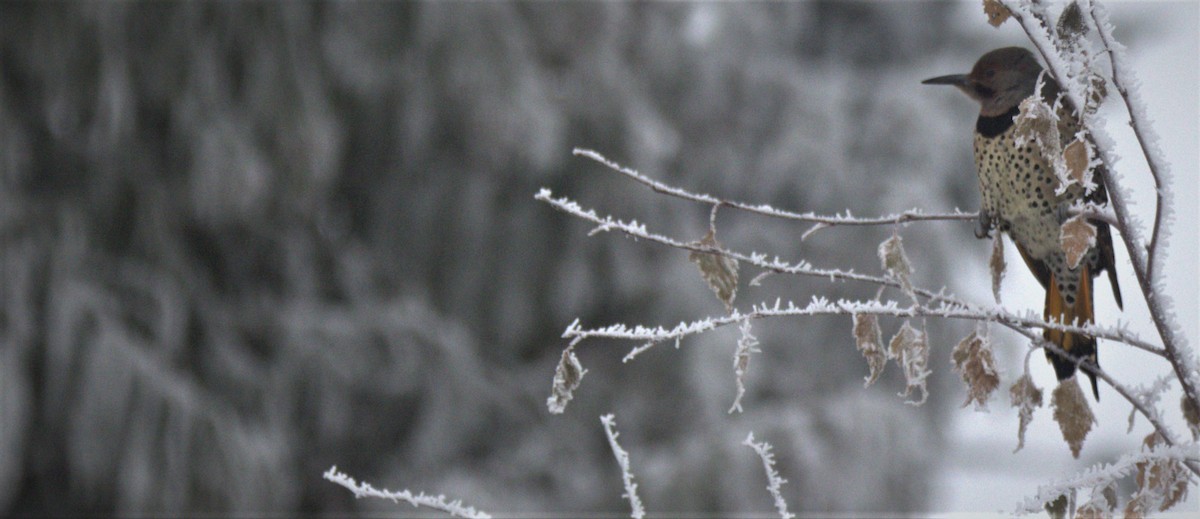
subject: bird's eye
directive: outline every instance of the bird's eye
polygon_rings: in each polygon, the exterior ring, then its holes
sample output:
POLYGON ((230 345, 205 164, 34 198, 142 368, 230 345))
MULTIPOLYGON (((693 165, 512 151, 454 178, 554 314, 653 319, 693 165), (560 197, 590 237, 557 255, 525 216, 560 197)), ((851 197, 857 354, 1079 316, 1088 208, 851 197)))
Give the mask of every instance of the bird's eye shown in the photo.
POLYGON ((994 77, 995 73, 995 69, 990 69, 985 72, 985 78, 986 78, 990 79, 994 77))

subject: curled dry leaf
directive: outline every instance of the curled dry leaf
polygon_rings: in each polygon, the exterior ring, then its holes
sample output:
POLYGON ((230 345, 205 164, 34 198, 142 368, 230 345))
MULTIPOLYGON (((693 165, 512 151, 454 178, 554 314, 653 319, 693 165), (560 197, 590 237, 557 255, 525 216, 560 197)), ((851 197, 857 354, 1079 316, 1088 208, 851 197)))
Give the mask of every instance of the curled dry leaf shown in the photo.
POLYGON ((869 367, 869 375, 865 377, 864 387, 868 387, 876 381, 885 368, 887 360, 887 353, 882 346, 882 336, 877 316, 870 314, 853 314, 853 333, 858 349, 867 360, 869 367))
POLYGON ((994 27, 998 27, 1011 17, 1011 11, 1005 6, 997 0, 983 0, 983 9, 988 18, 988 22, 994 27))
POLYGON ((1074 516, 1075 519, 1108 519, 1111 517, 1111 513, 1103 508, 1099 503, 1094 502, 1090 502, 1077 509, 1077 510, 1074 516))
POLYGON ((587 370, 583 369, 572 348, 568 348, 563 351, 554 376, 552 388, 552 395, 548 398, 547 403, 550 413, 555 414, 563 413, 567 404, 573 397, 573 392, 579 385, 587 370))
MULTIPOLYGON (((733 302, 736 296, 738 277, 738 264, 737 260, 713 253, 706 253, 693 251, 689 255, 689 260, 696 264, 705 280, 717 296, 725 305, 727 310, 732 310, 733 302)), ((721 247, 711 230, 697 245, 715 248, 721 247)))
POLYGON ((1023 448, 1027 429, 1032 420, 1034 410, 1043 405, 1043 394, 1042 389, 1035 386, 1030 376, 1026 373, 1013 384, 1010 389, 1010 394, 1012 407, 1017 407, 1019 415, 1018 445, 1014 451, 1016 452, 1023 448))
POLYGON ((930 372, 926 369, 928 356, 928 343, 924 333, 912 327, 909 322, 905 321, 901 328, 891 340, 889 346, 891 356, 897 360, 904 373, 906 384, 906 389, 900 396, 908 397, 914 389, 920 390, 921 396, 919 400, 910 399, 906 402, 915 405, 921 405, 926 401, 928 394, 926 386, 926 379, 930 372))
MULTIPOLYGON (((1179 461, 1170 459, 1157 459, 1152 461, 1147 461, 1136 464, 1137 470, 1135 477, 1138 490, 1136 494, 1141 500, 1142 505, 1148 508, 1153 504, 1157 504, 1157 511, 1166 511, 1185 499, 1187 494, 1190 472, 1179 461)), ((1143 444, 1146 449, 1153 449, 1165 443, 1160 433, 1154 432, 1146 437, 1143 444)), ((1149 511, 1143 508, 1142 512, 1149 511)))
POLYGON ((1081 215, 1077 215, 1064 222, 1060 230, 1060 242, 1070 268, 1075 270, 1090 249, 1096 245, 1097 229, 1081 215))
POLYGON ((903 289, 911 296, 915 297, 910 279, 912 271, 911 265, 904 249, 902 240, 899 235, 895 234, 880 244, 878 248, 878 254, 883 268, 900 283, 903 289))
POLYGON ((1086 35, 1089 30, 1084 20, 1084 15, 1082 10, 1076 1, 1072 1, 1069 5, 1064 8, 1056 24, 1056 29, 1058 37, 1062 40, 1067 40, 1077 38, 1086 35))
POLYGON ((1078 137, 1064 148, 1063 155, 1067 169, 1068 175, 1071 180, 1081 185, 1086 185, 1090 180, 1090 174, 1089 167, 1090 155, 1088 147, 1085 141, 1078 137))
POLYGON ((1194 439, 1200 438, 1200 411, 1189 399, 1186 393, 1181 396, 1180 406, 1184 417, 1192 434, 1194 439))
POLYGON ((975 402, 975 410, 987 410, 986 402, 994 391, 999 385, 999 378, 995 365, 994 356, 986 337, 973 332, 955 346, 952 352, 952 361, 955 367, 968 387, 968 395, 962 406, 975 402))
POLYGON ((1078 459, 1083 443, 1095 422, 1095 418, 1076 379, 1073 377, 1060 382, 1057 388, 1052 392, 1051 406, 1054 410, 1053 417, 1058 424, 1065 440, 1069 446, 1074 457, 1078 459))
POLYGON ((991 274, 993 295, 996 303, 1001 303, 1000 290, 1006 267, 1004 252, 1003 240, 999 232, 993 237, 992 251, 989 263, 989 267, 991 274))
POLYGON ((1044 507, 1051 519, 1064 519, 1067 515, 1068 507, 1070 501, 1068 496, 1064 494, 1053 500, 1045 503, 1044 507))

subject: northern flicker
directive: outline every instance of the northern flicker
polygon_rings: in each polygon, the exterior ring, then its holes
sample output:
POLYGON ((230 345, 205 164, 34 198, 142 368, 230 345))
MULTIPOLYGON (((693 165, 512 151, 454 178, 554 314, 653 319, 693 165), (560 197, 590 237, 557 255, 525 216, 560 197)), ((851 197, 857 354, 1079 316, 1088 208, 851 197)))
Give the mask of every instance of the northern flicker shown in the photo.
MULTIPOLYGON (((974 155, 982 201, 977 237, 984 238, 994 227, 1008 234, 1015 244, 1025 263, 1046 291, 1044 315, 1047 320, 1082 324, 1094 322, 1092 279, 1106 270, 1118 307, 1123 306, 1115 271, 1111 233, 1108 225, 1102 221, 1090 220, 1097 230, 1095 246, 1089 249, 1077 268, 1071 268, 1060 241, 1060 228, 1068 216, 1067 208, 1081 199, 1101 205, 1107 203, 1102 167, 1096 169, 1097 188, 1086 194, 1082 186, 1071 184, 1063 194, 1055 194, 1060 182, 1049 160, 1031 143, 1017 146, 1015 118, 1020 112, 1020 103, 1034 94, 1043 69, 1031 52, 1019 47, 1007 47, 988 52, 979 59, 969 74, 948 75, 924 80, 924 84, 953 85, 981 105, 974 133, 974 155)), ((1077 363, 1098 367, 1096 339, 1090 336, 1046 329, 1044 338, 1069 353, 1075 360, 1045 351, 1060 381, 1075 375, 1077 363)), ((1070 103, 1064 98, 1056 109, 1063 148, 1075 137, 1080 125, 1078 117, 1070 103)), ((1046 74, 1040 94, 1049 106, 1054 106, 1059 93, 1059 85, 1046 74)), ((1099 399, 1095 375, 1086 369, 1095 397, 1099 399)))

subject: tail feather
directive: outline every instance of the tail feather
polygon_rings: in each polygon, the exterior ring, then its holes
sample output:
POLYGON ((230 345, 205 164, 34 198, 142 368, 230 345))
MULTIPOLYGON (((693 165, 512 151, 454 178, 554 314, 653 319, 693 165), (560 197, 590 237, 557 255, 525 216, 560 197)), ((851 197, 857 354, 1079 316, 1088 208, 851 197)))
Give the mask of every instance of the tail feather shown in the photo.
MULTIPOLYGON (((1044 338, 1069 354, 1072 359, 1047 350, 1046 355, 1054 367, 1058 380, 1064 380, 1074 375, 1077 367, 1077 362, 1084 367, 1084 371, 1089 377, 1095 398, 1099 400, 1098 388, 1095 375, 1088 367, 1098 367, 1098 355, 1095 338, 1087 335, 1048 329, 1044 333, 1044 338)), ((1091 285, 1092 279, 1085 265, 1082 269, 1074 305, 1069 305, 1058 287, 1057 281, 1052 274, 1047 288, 1044 314, 1045 320, 1082 325, 1094 322, 1093 298, 1091 285)))

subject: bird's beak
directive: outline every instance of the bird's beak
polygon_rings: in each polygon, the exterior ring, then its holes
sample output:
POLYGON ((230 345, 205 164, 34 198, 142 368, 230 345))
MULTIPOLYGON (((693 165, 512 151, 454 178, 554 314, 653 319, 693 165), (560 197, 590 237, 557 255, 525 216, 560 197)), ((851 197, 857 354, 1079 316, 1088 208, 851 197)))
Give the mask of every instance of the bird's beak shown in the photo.
POLYGON ((961 88, 967 85, 968 81, 968 76, 964 74, 955 74, 951 75, 948 75, 936 77, 924 80, 921 84, 936 85, 953 85, 961 88))

